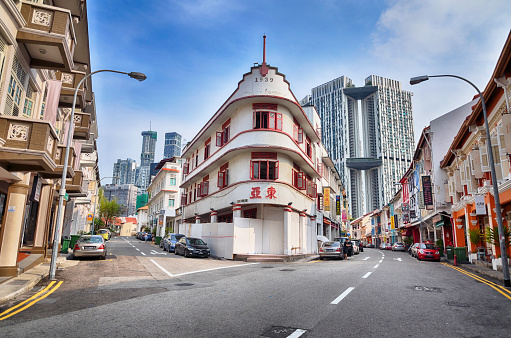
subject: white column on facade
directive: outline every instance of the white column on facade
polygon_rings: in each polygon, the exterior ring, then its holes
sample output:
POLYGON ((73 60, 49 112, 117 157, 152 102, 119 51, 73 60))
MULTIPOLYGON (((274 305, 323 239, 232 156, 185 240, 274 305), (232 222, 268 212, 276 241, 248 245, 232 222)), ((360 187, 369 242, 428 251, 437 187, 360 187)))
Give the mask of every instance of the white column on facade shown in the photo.
POLYGON ((291 254, 289 240, 290 236, 289 235, 290 224, 291 224, 292 209, 289 205, 284 208, 283 218, 284 217, 283 223, 284 229, 283 240, 284 250, 283 254, 287 255, 291 254))
POLYGON ((39 209, 38 211, 36 227, 34 239, 34 246, 31 253, 38 253, 36 254, 44 253, 45 237, 48 232, 48 227, 50 227, 49 220, 50 213, 52 201, 52 185, 42 185, 39 201, 39 209))
POLYGON ((215 210, 211 210, 210 215, 211 219, 211 223, 217 223, 217 212, 215 210))
POLYGON ((9 186, 5 208, 5 212, 2 233, 0 240, 0 276, 17 276, 17 260, 24 218, 26 201, 30 182, 31 173, 20 173, 12 173, 22 180, 9 186))
POLYGON ((237 218, 236 217, 240 218, 241 216, 241 204, 234 204, 232 209, 233 211, 233 218, 237 218))
POLYGON ((307 217, 306 213, 303 211, 299 213, 299 238, 300 252, 302 253, 306 253, 306 246, 307 240, 306 242, 307 232, 307 217))
POLYGON ((200 215, 196 214, 195 217, 195 222, 196 224, 200 224, 201 222, 201 220, 200 215))

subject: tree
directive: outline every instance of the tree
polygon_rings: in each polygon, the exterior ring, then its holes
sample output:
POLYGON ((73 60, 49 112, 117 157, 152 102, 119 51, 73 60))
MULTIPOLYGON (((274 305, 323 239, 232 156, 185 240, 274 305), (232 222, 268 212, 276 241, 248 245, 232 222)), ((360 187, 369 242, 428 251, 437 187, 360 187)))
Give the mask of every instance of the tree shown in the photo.
POLYGON ((116 200, 117 199, 108 200, 105 198, 103 194, 101 194, 100 197, 100 216, 104 218, 106 220, 107 226, 111 224, 115 217, 121 215, 124 209, 124 206, 118 204, 116 200))
MULTIPOLYGON (((495 245, 495 246, 500 248, 499 232, 497 227, 492 228, 490 227, 486 227, 485 237, 485 241, 488 243, 495 245)), ((505 246, 509 248, 510 242, 511 232, 506 225, 505 227, 504 225, 505 246)))

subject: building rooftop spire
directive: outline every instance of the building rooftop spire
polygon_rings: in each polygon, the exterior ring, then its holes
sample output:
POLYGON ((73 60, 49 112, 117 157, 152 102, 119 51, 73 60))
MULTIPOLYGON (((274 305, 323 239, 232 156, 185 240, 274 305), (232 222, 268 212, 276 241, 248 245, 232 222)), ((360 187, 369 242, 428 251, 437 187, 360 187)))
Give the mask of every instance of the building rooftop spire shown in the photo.
POLYGON ((261 68, 260 67, 260 72, 263 77, 267 75, 268 71, 268 68, 266 62, 266 35, 263 35, 263 62, 261 68))

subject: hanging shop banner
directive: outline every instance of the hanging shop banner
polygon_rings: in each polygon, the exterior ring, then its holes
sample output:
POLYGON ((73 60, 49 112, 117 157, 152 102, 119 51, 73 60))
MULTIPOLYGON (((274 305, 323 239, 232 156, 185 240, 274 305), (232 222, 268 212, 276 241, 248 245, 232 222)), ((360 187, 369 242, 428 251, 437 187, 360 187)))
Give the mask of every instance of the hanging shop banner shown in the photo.
POLYGON ((502 122, 502 126, 501 131, 503 132, 504 140, 506 151, 509 155, 511 152, 511 114, 502 114, 501 116, 502 122))
POLYGON ((347 216, 347 211, 348 210, 344 209, 342 211, 342 221, 345 222, 346 222, 348 217, 347 216))
POLYGON ((395 229, 395 220, 393 216, 391 218, 391 228, 392 230, 395 229))
POLYGON ((390 216, 393 217, 394 215, 394 206, 392 202, 389 206, 390 210, 390 216))
POLYGON ((409 200, 409 188, 408 183, 405 179, 404 182, 402 180, 402 190, 403 202, 404 204, 408 204, 409 200))
POLYGON ((424 199, 424 195, 423 191, 418 191, 417 194, 417 200, 418 208, 421 209, 425 209, 424 199))
POLYGON ((330 188, 324 188, 323 198, 324 200, 324 211, 330 211, 330 188))
POLYGON ((475 198, 476 214, 477 215, 486 215, 486 209, 485 205, 484 196, 477 196, 476 194, 475 198))
POLYGON ((341 215, 341 210, 340 195, 336 195, 336 215, 341 215))
POLYGON ((429 176, 422 176, 422 183, 424 198, 424 204, 427 205, 433 205, 432 187, 431 182, 431 177, 429 176))

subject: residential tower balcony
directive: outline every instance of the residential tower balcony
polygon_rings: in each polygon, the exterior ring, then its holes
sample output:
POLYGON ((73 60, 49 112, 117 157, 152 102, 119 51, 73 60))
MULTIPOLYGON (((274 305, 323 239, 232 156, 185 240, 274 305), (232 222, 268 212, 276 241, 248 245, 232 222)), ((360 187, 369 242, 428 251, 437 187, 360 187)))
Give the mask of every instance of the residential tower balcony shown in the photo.
POLYGON ((55 131, 47 121, 0 115, 0 165, 10 171, 17 171, 52 172, 57 168, 54 159, 57 149, 58 138, 55 131))
POLYGON ((74 128, 73 139, 76 140, 89 140, 90 135, 91 119, 91 115, 86 113, 78 112, 75 111, 74 120, 74 128))
MULTIPOLYGON (((83 175, 82 171, 78 170, 74 172, 74 177, 66 179, 66 186, 65 186, 67 194, 81 194, 82 192, 83 186, 82 188, 83 180, 83 175)), ((60 191, 60 184, 56 184, 56 191, 60 191)))
MULTIPOLYGON (((55 152, 54 159, 56 167, 53 171, 41 173, 44 178, 61 178, 62 176, 64 165, 64 161, 66 146, 58 144, 55 152)), ((73 166, 76 156, 74 149, 71 145, 69 154, 67 170, 67 177, 71 178, 74 177, 75 173, 73 166)))
POLYGON ((76 39, 70 11, 65 9, 52 6, 22 1, 20 11, 27 25, 18 30, 16 38, 18 42, 24 44, 30 56, 30 68, 50 69, 70 72, 73 67, 73 55, 76 43, 76 39))

